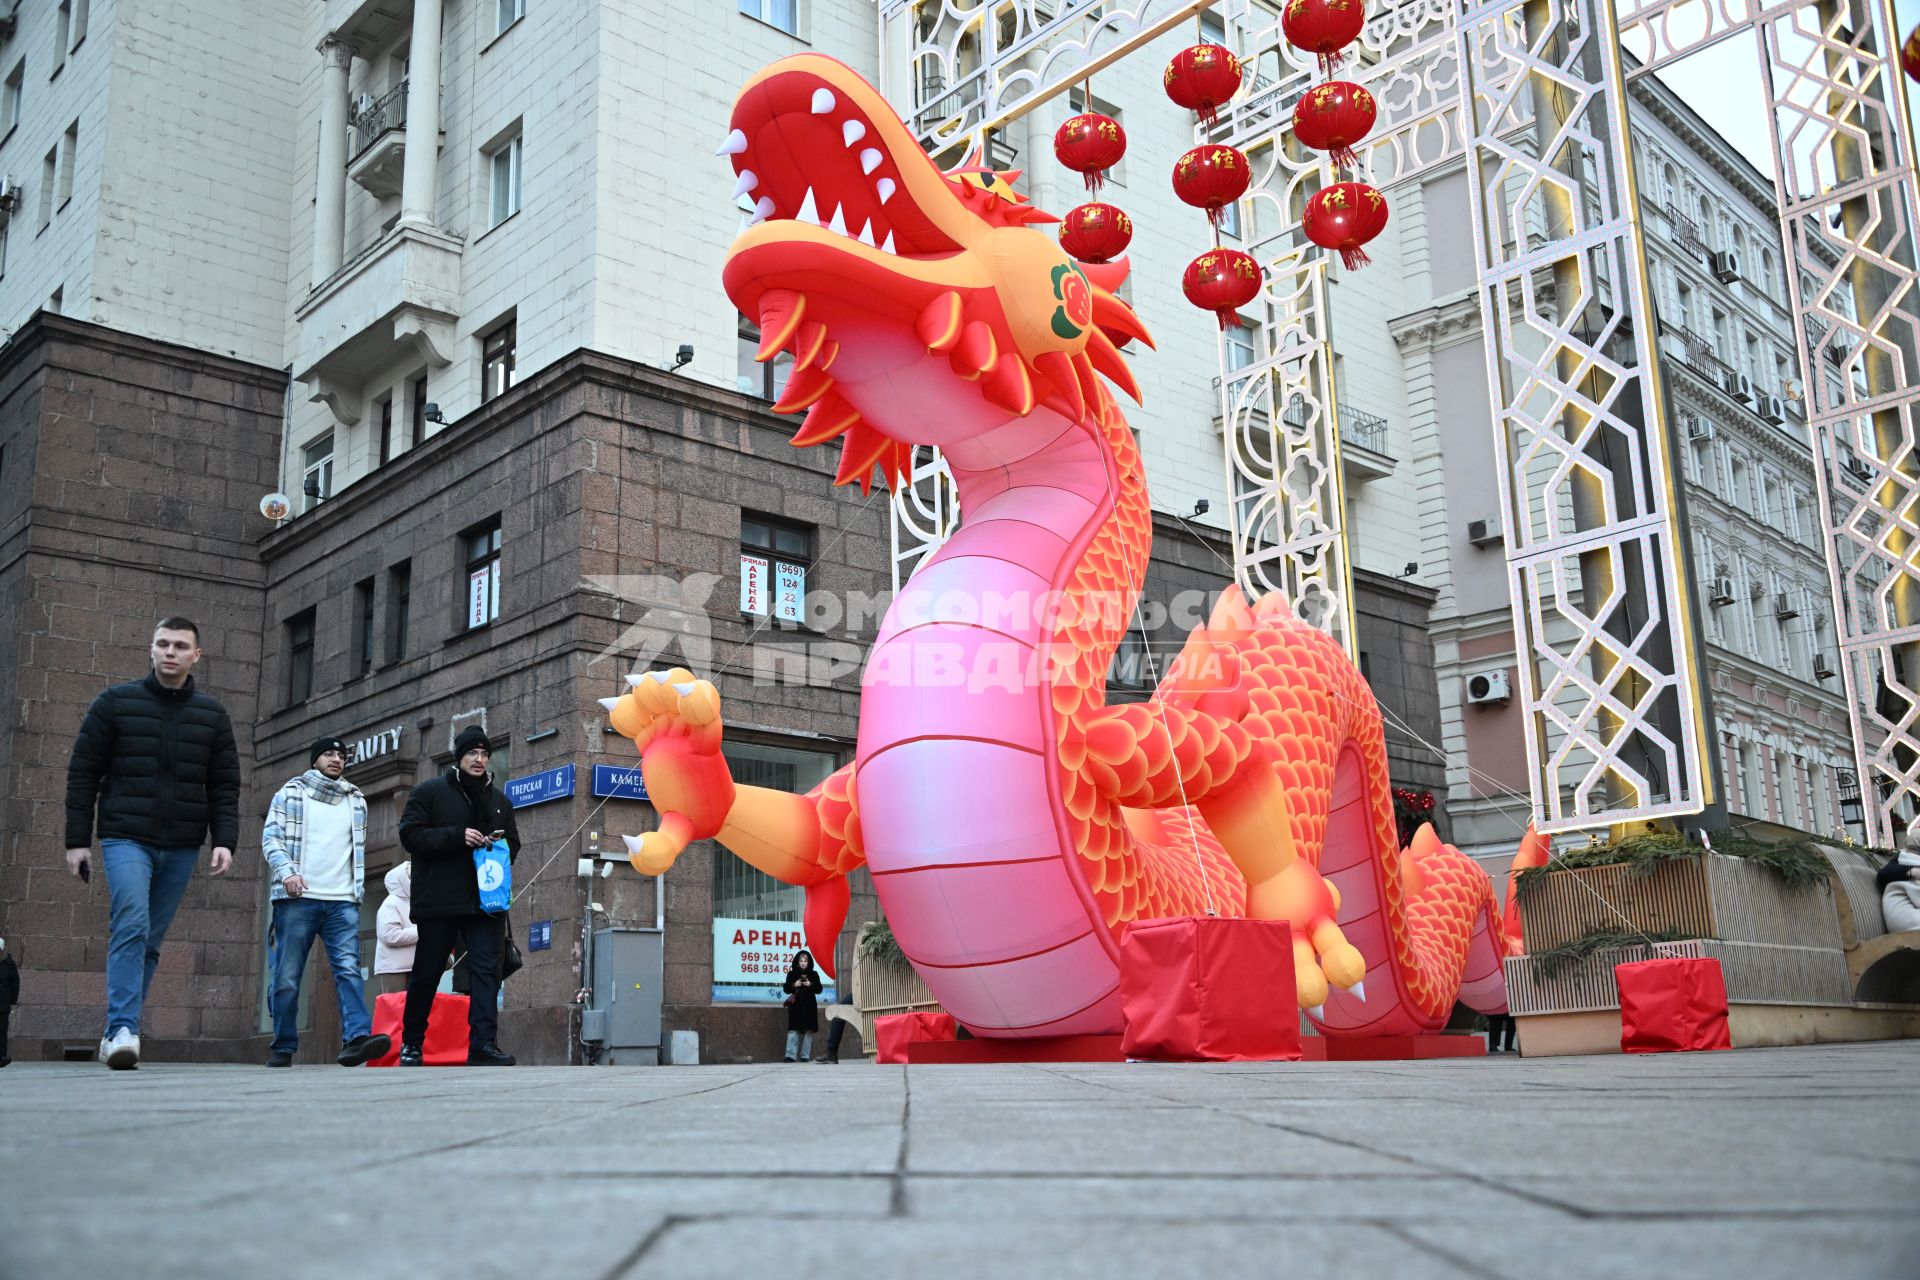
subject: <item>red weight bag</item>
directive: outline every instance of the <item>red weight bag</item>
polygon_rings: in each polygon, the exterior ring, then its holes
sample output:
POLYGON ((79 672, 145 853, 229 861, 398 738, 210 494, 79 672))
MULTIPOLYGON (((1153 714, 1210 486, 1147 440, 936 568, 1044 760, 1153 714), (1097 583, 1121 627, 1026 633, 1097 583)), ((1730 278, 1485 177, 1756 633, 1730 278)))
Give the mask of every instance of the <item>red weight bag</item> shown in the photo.
POLYGON ((1731 1049, 1726 988, 1720 962, 1713 958, 1671 958, 1621 964, 1615 967, 1622 1021, 1621 1046, 1624 1053, 1643 1053, 1731 1049))
MULTIPOLYGON (((466 1064, 469 1041, 469 996, 436 992, 430 1012, 426 1036, 422 1047, 424 1063, 429 1066, 462 1066, 466 1064)), ((383 1067, 396 1066, 402 1044, 402 1028, 406 996, 404 992, 379 995, 375 1001, 372 1021, 374 1033, 388 1035, 392 1042, 389 1053, 369 1062, 368 1066, 383 1067)))
POLYGON ((908 1044, 920 1041, 954 1041, 957 1037, 957 1024, 952 1016, 943 1012, 912 1012, 875 1018, 876 1062, 900 1064, 908 1063, 908 1044))
POLYGON ((1214 917, 1181 917, 1132 922, 1122 938, 1119 988, 1125 1022, 1122 1045, 1126 1058, 1172 1061, 1300 1060, 1301 1050, 1290 928, 1286 922, 1214 917))

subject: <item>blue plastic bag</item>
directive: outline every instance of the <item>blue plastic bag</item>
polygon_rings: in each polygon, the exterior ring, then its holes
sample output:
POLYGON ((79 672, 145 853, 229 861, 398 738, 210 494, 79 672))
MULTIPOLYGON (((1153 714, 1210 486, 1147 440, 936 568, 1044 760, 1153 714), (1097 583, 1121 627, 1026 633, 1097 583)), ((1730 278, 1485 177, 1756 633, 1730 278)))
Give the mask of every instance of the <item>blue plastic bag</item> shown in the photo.
POLYGON ((473 850, 481 910, 489 914, 503 914, 507 912, 512 894, 512 872, 508 845, 503 838, 473 850))

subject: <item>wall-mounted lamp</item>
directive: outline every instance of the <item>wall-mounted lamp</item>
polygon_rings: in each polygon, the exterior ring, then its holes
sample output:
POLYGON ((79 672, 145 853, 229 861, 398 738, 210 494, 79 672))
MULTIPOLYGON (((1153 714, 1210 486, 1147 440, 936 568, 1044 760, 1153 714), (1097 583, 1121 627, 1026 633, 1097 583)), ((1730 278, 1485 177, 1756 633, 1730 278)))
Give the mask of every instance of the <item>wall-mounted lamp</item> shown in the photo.
POLYGON ((423 419, 428 422, 445 425, 446 421, 437 402, 427 402, 422 411, 423 419))
POLYGON ((1195 518, 1205 514, 1209 511, 1210 507, 1209 500, 1204 498, 1197 500, 1193 510, 1188 518, 1195 518))
POLYGON ((1411 562, 1407 562, 1398 576, 1402 578, 1409 578, 1415 575, 1419 570, 1419 564, 1416 560, 1411 562))
POLYGON ((693 360, 695 353, 694 347, 689 344, 680 344, 677 350, 675 360, 667 372, 676 372, 693 360))

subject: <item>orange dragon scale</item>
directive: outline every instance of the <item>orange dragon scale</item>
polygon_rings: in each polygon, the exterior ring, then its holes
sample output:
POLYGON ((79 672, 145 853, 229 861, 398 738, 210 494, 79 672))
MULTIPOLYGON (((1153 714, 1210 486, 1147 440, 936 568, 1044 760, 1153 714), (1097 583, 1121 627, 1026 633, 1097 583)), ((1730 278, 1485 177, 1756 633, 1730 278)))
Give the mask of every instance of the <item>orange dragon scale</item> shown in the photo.
POLYGON ((635 868, 657 875, 693 840, 712 838, 779 881, 807 887, 806 936, 828 958, 848 906, 845 876, 865 864, 902 948, 945 1008, 978 1036, 1018 1037, 1119 1031, 1118 933, 1134 919, 1211 913, 1287 920, 1294 935, 1297 1000, 1327 1035, 1411 1034, 1441 1028, 1459 1000, 1487 1012, 1505 1011, 1503 922, 1485 871, 1424 828, 1404 850, 1396 840, 1380 708, 1339 645, 1298 619, 1278 594, 1251 601, 1229 587, 1146 703, 1108 704, 1105 674, 1133 613, 1150 554, 1151 514, 1139 454, 1110 385, 1139 398, 1122 346, 1148 332, 1117 295, 1125 263, 1088 268, 1068 258, 1005 176, 971 163, 949 173, 934 166, 877 91, 837 61, 806 53, 774 62, 741 90, 724 152, 757 210, 729 253, 723 284, 738 309, 761 320, 761 359, 789 350, 798 369, 778 410, 808 411, 795 443, 841 447, 837 483, 897 482, 915 444, 940 447, 957 483, 964 520, 894 600, 867 660, 856 759, 805 796, 734 784, 721 749, 724 716, 715 686, 684 669, 646 673, 608 707, 616 730, 635 742, 661 827, 627 841, 635 868))

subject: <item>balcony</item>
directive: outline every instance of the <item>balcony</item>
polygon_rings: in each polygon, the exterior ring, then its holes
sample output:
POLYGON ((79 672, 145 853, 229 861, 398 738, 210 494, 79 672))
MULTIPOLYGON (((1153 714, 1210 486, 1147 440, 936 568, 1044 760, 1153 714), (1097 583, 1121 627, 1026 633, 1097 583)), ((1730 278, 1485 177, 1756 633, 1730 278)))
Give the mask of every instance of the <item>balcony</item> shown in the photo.
POLYGON ((1719 357, 1713 340, 1682 325, 1662 321, 1660 326, 1669 340, 1668 351, 1679 358, 1694 373, 1713 384, 1716 389, 1724 389, 1725 376, 1732 368, 1719 357))
POLYGON ((367 377, 398 362, 409 350, 433 368, 444 368, 451 362, 455 325, 460 315, 461 241, 431 228, 402 224, 368 247, 315 289, 295 313, 299 327, 294 376, 311 390, 312 399, 326 403, 343 427, 360 421, 367 377))
POLYGON ((329 35, 348 41, 363 49, 376 50, 390 44, 410 29, 414 5, 412 0, 326 0, 326 30, 329 35))
POLYGON ((1704 259, 1709 251, 1701 236, 1698 225, 1683 213, 1672 203, 1668 201, 1664 211, 1669 222, 1674 241, 1693 256, 1704 259))
POLYGON ((1388 423, 1385 418, 1344 404, 1338 410, 1342 462, 1348 479, 1356 483, 1363 483, 1390 475, 1395 466, 1395 460, 1388 450, 1388 423))
POLYGON ((408 81, 403 80, 378 100, 364 94, 349 118, 350 137, 348 171, 350 178, 376 197, 383 199, 397 196, 401 193, 405 151, 408 81))

